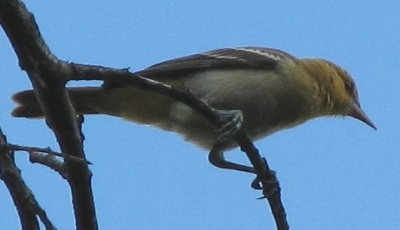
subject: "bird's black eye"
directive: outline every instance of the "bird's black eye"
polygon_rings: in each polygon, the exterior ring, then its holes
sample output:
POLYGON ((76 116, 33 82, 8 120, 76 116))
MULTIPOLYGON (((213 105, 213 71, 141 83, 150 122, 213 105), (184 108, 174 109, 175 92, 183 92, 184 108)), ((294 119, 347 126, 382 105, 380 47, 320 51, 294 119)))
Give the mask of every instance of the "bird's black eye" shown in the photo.
POLYGON ((348 92, 352 93, 354 90, 355 86, 353 82, 348 81, 346 82, 345 83, 345 87, 348 92))

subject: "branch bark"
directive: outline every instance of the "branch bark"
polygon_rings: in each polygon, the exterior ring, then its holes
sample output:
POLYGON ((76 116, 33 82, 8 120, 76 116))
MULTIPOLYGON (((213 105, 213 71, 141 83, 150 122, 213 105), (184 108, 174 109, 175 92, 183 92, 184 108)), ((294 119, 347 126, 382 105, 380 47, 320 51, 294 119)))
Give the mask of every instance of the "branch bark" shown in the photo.
POLYGON ((21 175, 21 171, 17 167, 14 160, 14 154, 7 146, 7 141, 5 136, 0 128, 0 177, 4 182, 8 189, 18 212, 22 229, 27 230, 31 230, 40 229, 37 217, 39 217, 42 222, 47 230, 56 229, 50 220, 45 212, 40 206, 32 192, 25 183, 21 175))
MULTIPOLYGON (((86 159, 83 149, 82 139, 78 127, 74 111, 65 89, 65 72, 67 63, 61 61, 56 58, 45 43, 39 31, 38 27, 32 14, 28 12, 25 6, 21 1, 15 0, 0 0, 0 22, 10 41, 18 57, 20 67, 27 72, 46 118, 46 122, 53 131, 56 137, 62 152, 69 155, 83 159, 86 159)), ((87 165, 78 163, 67 157, 64 160, 72 195, 76 225, 76 229, 98 229, 91 183, 91 179, 92 175, 87 165)))

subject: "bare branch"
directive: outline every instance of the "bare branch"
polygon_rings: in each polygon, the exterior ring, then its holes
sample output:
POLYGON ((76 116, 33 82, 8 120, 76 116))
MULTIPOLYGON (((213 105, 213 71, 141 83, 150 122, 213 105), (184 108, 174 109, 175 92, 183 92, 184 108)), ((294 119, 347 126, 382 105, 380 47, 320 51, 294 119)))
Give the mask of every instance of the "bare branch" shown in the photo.
POLYGON ((38 152, 30 152, 29 157, 30 162, 34 163, 38 163, 46 166, 58 173, 63 178, 67 180, 68 179, 68 175, 65 171, 64 164, 65 163, 61 161, 56 159, 54 155, 46 155, 42 153, 38 152))
MULTIPOLYGON (((0 22, 10 41, 18 57, 19 61, 20 67, 27 72, 46 118, 46 122, 53 131, 58 141, 61 151, 72 156, 85 159, 85 155, 83 151, 82 142, 74 111, 65 89, 65 77, 68 69, 66 63, 58 60, 51 52, 42 38, 37 25, 32 14, 28 12, 25 6, 21 1, 15 0, 0 0, 0 22)), ((98 229, 91 184, 91 173, 87 165, 78 163, 65 157, 65 168, 68 174, 68 181, 70 185, 73 199, 74 211, 77 229, 98 229)))
POLYGON ((25 151, 31 154, 32 153, 46 153, 47 155, 51 155, 63 158, 69 158, 72 160, 83 163, 88 164, 92 164, 90 161, 80 158, 66 154, 60 153, 53 150, 48 147, 46 148, 32 147, 19 145, 13 144, 7 144, 7 147, 12 150, 17 151, 25 151))
POLYGON ((36 215, 39 217, 47 229, 56 229, 50 220, 47 216, 45 212, 40 206, 37 201, 32 192, 25 183, 21 176, 21 171, 17 168, 14 160, 14 156, 13 152, 6 147, 7 145, 6 137, 5 137, 0 128, 0 177, 4 182, 8 189, 18 212, 22 228, 23 230, 39 229, 39 224, 36 215))

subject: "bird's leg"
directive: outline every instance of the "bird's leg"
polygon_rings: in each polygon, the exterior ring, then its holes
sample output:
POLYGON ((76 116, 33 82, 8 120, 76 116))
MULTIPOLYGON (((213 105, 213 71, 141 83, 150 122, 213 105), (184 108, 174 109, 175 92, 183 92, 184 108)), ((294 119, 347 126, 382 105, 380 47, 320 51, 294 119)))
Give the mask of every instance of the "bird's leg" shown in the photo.
POLYGON ((209 162, 215 166, 221 168, 235 170, 239 171, 252 173, 256 173, 253 167, 251 167, 235 163, 231 162, 225 160, 224 156, 223 155, 224 153, 217 145, 213 147, 208 156, 209 162))
POLYGON ((232 141, 232 137, 240 128, 243 122, 243 116, 240 110, 219 110, 217 111, 229 121, 218 130, 221 134, 209 154, 209 159, 210 163, 217 167, 222 168, 252 173, 256 173, 253 167, 251 167, 231 162, 225 160, 224 156, 223 147, 228 142, 232 141))
MULTIPOLYGON (((218 110, 219 114, 226 120, 226 124, 223 125, 218 131, 221 133, 218 138, 216 142, 210 152, 208 156, 210 163, 217 167, 227 169, 235 170, 244 172, 257 174, 257 173, 253 167, 251 167, 235 163, 225 160, 223 150, 233 141, 233 137, 241 127, 243 122, 243 116, 241 110, 218 110)), ((262 198, 266 198, 268 197, 279 189, 279 185, 277 181, 275 176, 275 172, 272 172, 273 176, 271 177, 271 181, 267 180, 267 181, 261 179, 259 174, 251 183, 251 187, 258 190, 262 189, 267 191, 262 198), (267 185, 264 189, 264 185, 267 185)), ((266 161, 265 158, 262 160, 266 161)), ((267 162, 264 163, 267 165, 267 162)))

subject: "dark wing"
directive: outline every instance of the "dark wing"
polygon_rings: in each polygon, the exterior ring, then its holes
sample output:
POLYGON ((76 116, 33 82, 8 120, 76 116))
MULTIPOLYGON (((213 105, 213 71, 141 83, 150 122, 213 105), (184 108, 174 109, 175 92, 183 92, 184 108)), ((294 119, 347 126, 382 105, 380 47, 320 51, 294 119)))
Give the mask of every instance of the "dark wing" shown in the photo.
POLYGON ((207 70, 212 69, 222 69, 227 68, 231 69, 240 68, 247 68, 270 69, 274 68, 278 63, 288 61, 295 59, 294 57, 280 50, 260 47, 242 47, 240 48, 229 48, 213 50, 208 52, 192 55, 163 62, 156 64, 138 72, 139 75, 146 77, 166 75, 174 75, 207 70))

